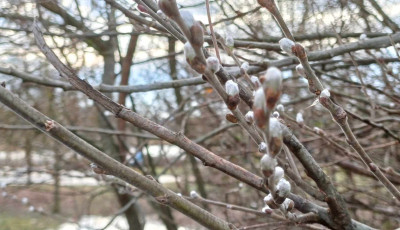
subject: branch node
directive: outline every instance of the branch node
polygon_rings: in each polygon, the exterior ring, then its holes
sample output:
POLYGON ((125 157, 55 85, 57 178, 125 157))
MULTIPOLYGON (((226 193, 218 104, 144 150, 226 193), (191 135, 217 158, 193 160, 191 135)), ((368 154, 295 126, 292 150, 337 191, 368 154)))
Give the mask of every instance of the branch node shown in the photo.
POLYGON ((374 163, 369 163, 369 166, 372 172, 373 170, 373 172, 377 171, 378 168, 376 164, 374 163))
POLYGON ((155 198, 157 201, 158 202, 161 204, 166 205, 170 203, 169 198, 169 196, 165 194, 166 195, 155 197, 155 198))
POLYGON ((120 116, 119 116, 121 112, 125 107, 123 105, 119 105, 118 111, 115 113, 115 117, 118 118, 120 118, 120 116))
POLYGON ((55 128, 55 122, 52 120, 46 120, 44 123, 46 131, 48 131, 48 133, 51 129, 55 128))
POLYGON ((153 181, 157 181, 154 179, 155 178, 150 175, 146 175, 147 178, 153 181))

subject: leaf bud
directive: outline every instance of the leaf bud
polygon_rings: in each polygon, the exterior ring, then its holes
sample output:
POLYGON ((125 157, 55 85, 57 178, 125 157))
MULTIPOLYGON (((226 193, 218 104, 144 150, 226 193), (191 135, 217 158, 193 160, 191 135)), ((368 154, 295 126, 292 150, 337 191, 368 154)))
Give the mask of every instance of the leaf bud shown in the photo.
POLYGON ((91 162, 90 166, 92 169, 94 173, 99 174, 109 174, 105 171, 107 170, 105 170, 97 165, 98 164, 92 163, 91 162))

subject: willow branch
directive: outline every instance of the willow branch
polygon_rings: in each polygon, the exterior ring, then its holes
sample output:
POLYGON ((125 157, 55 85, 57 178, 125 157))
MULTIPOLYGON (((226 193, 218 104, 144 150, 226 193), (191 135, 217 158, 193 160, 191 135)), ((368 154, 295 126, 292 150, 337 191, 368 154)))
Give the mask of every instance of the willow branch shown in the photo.
MULTIPOLYGON (((145 118, 130 110, 116 103, 95 89, 85 81, 79 79, 73 70, 63 64, 45 42, 37 23, 35 23, 33 29, 36 41, 38 46, 51 64, 57 69, 61 76, 77 89, 85 94, 97 103, 101 105, 117 117, 125 120, 139 128, 147 131, 170 143, 175 145, 201 160, 205 166, 210 166, 257 189, 266 193, 268 191, 265 186, 264 179, 218 156, 201 146, 195 143, 185 136, 181 134, 170 130, 145 118)), ((290 194, 289 198, 295 201, 295 207, 300 211, 305 213, 312 212, 317 212, 321 219, 329 226, 332 222, 327 212, 325 209, 294 194, 290 194)))

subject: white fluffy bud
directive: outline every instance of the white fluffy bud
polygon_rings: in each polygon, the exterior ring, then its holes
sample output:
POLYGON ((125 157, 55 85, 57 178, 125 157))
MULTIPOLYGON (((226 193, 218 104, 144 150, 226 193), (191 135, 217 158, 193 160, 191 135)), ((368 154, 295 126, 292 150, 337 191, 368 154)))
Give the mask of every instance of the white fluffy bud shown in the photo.
POLYGON ((264 153, 266 153, 267 149, 267 146, 265 142, 261 142, 259 145, 259 152, 264 153))
POLYGON ((196 199, 194 198, 199 198, 199 196, 196 191, 194 191, 194 190, 190 192, 190 197, 196 199))
POLYGON ((239 89, 238 84, 231 80, 228 80, 225 84, 225 88, 228 95, 231 96, 235 96, 239 94, 239 89))
POLYGON ((220 67, 220 64, 218 58, 210 56, 211 57, 208 57, 206 61, 207 63, 208 68, 213 72, 215 73, 219 71, 220 67))
POLYGON ((259 78, 253 75, 253 76, 250 77, 251 81, 255 87, 256 89, 261 86, 261 82, 260 82, 259 78))
POLYGON ((329 98, 330 97, 330 93, 328 89, 324 89, 324 91, 323 89, 320 95, 320 97, 325 98, 329 98))
POLYGON ((278 113, 280 112, 274 111, 272 115, 274 118, 279 118, 280 114, 278 113))
POLYGON ((367 39, 367 35, 363 33, 363 34, 360 35, 359 39, 362 40, 366 40, 367 39))
POLYGON ((282 209, 283 207, 284 211, 284 212, 288 212, 293 210, 295 203, 294 205, 294 201, 288 198, 287 197, 281 206, 282 209))
POLYGON ((247 62, 243 62, 240 68, 243 70, 247 72, 249 69, 249 63, 247 62))
POLYGON ((276 191, 278 196, 281 197, 287 197, 291 190, 291 186, 289 182, 285 179, 283 178, 281 179, 280 179, 276 187, 276 191))
POLYGON ((254 122, 254 113, 253 111, 249 111, 245 114, 245 118, 246 122, 250 123, 251 124, 255 123, 254 122))
POLYGON ((281 94, 282 88, 282 73, 278 68, 274 67, 269 67, 265 75, 265 79, 263 83, 263 87, 265 92, 267 107, 269 110, 273 110, 281 94))
POLYGON ((182 194, 181 193, 177 193, 177 196, 182 197, 182 194))
POLYGON ((270 208, 275 209, 279 208, 279 205, 275 203, 273 197, 271 193, 269 193, 265 198, 264 196, 264 200, 263 200, 265 204, 269 206, 270 208))
POLYGON ((21 200, 22 204, 26 205, 27 203, 28 205, 29 199, 27 197, 23 197, 21 200))
POLYGON ((29 212, 34 212, 35 211, 35 207, 34 206, 30 206, 29 208, 29 212))
POLYGON ((182 18, 186 26, 189 28, 194 25, 195 20, 191 12, 190 12, 186 10, 181 10, 179 11, 182 18))
POLYGON ((314 127, 313 130, 315 133, 320 134, 321 134, 321 129, 317 127, 314 127))
POLYGON ((234 46, 234 40, 232 36, 228 35, 227 34, 225 41, 225 45, 231 48, 235 47, 234 46))
POLYGON ((267 82, 271 84, 272 83, 278 84, 280 85, 282 81, 282 73, 278 68, 274 67, 270 67, 269 69, 268 67, 265 77, 267 82))
POLYGON ((296 114, 296 122, 299 124, 304 124, 304 121, 302 113, 301 114, 300 112, 296 114))
POLYGON ((268 194, 268 195, 264 197, 264 200, 263 198, 264 203, 266 203, 270 200, 273 199, 271 193, 268 194))
POLYGON ((300 64, 296 66, 296 70, 298 74, 304 77, 305 76, 306 76, 304 68, 301 64, 300 64))
POLYGON ((270 214, 274 211, 267 205, 266 205, 262 208, 262 212, 267 213, 265 214, 270 214))
POLYGON ((276 118, 270 118, 269 134, 270 136, 268 144, 269 144, 269 148, 271 156, 275 157, 276 156, 280 153, 283 145, 282 130, 281 125, 278 119, 276 118))
POLYGON ((196 54, 193 48, 189 42, 186 42, 184 45, 184 54, 186 59, 190 61, 194 59, 196 56, 196 54))
POLYGON ((263 88, 260 88, 256 90, 254 96, 254 103, 253 105, 255 108, 264 110, 266 109, 266 105, 265 96, 263 88))
POLYGON ((257 89, 254 96, 253 110, 254 114, 255 122, 258 127, 262 128, 265 126, 267 119, 267 114, 266 116, 267 110, 266 106, 267 108, 266 101, 264 91, 262 87, 261 87, 257 89))
POLYGON ((295 43, 291 40, 287 38, 282 38, 279 42, 281 49, 284 51, 288 54, 293 54, 292 49, 295 45, 295 43))
POLYGON ((273 180, 274 184, 277 184, 284 176, 284 172, 283 168, 282 168, 278 166, 276 168, 275 166, 274 172, 272 178, 272 182, 273 180))
POLYGON ((281 124, 280 123, 278 119, 276 118, 270 118, 270 136, 277 137, 277 136, 281 136, 282 134, 281 124))
POLYGON ((277 163, 276 159, 272 157, 268 154, 264 154, 262 158, 261 157, 260 165, 263 175, 267 178, 271 176, 273 174, 275 166, 277 165, 277 163))
POLYGON ((276 109, 281 112, 284 112, 285 110, 284 105, 280 104, 278 105, 277 105, 276 109))

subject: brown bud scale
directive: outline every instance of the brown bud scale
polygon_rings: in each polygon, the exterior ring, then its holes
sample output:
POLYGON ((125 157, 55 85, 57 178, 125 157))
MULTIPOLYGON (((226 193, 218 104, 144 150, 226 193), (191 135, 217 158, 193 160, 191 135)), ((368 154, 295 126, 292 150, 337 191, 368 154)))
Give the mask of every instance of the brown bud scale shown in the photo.
POLYGON ((266 115, 264 110, 262 109, 253 109, 255 122, 258 127, 263 128, 265 127, 266 123, 266 115))
POLYGON ((227 101, 227 105, 230 110, 235 110, 240 102, 240 98, 239 95, 234 95, 236 96, 228 96, 227 101))
POLYGON ((229 113, 227 114, 226 115, 226 120, 227 120, 232 123, 236 123, 234 124, 238 123, 238 121, 237 117, 230 113, 229 113))

